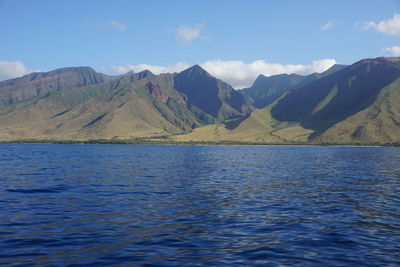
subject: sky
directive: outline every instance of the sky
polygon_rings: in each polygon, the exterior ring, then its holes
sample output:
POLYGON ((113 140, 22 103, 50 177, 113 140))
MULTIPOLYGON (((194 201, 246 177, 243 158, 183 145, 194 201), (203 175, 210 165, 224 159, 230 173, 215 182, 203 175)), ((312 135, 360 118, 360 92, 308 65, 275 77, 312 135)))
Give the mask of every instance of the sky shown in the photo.
POLYGON ((267 76, 283 73, 307 74, 326 70, 334 64, 351 64, 361 59, 383 56, 400 56, 400 0, 309 0, 305 1, 271 0, 209 0, 195 1, 171 0, 133 1, 70 0, 66 1, 52 0, 0 0, 0 80, 18 77, 33 71, 47 71, 68 66, 91 66, 97 71, 110 74, 123 74, 132 70, 136 72, 147 69, 157 74, 164 72, 178 72, 195 64, 199 64, 213 75, 229 83, 236 88, 248 87, 260 73, 267 76))

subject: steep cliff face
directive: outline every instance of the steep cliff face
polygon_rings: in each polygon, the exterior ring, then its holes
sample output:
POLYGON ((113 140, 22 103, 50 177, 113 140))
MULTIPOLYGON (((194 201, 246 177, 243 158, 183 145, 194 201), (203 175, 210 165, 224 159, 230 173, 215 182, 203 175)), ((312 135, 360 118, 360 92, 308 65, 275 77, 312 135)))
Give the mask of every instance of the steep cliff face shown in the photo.
POLYGON ((31 73, 20 78, 13 79, 0 82, 0 106, 8 105, 18 101, 20 101, 34 97, 43 96, 55 91, 78 87, 99 84, 106 80, 105 76, 96 72, 91 67, 77 67, 73 68, 63 68, 48 72, 31 73))
POLYGON ((150 82, 146 84, 146 87, 149 93, 156 99, 163 103, 167 103, 169 97, 168 96, 160 87, 160 86, 154 83, 154 82, 150 82))
MULTIPOLYGON (((148 71, 137 73, 128 73, 107 82, 99 83, 101 77, 95 76, 81 80, 75 79, 62 87, 57 87, 45 94, 40 93, 19 101, 15 101, 0 108, 0 140, 10 140, 31 138, 42 139, 63 139, 130 138, 148 138, 166 136, 190 131, 194 128, 201 126, 208 121, 214 121, 214 118, 203 110, 193 108, 189 110, 188 97, 174 88, 173 75, 169 74, 155 75, 148 71)), ((34 83, 30 83, 28 89, 42 83, 47 79, 51 81, 74 75, 75 68, 67 71, 60 71, 33 76, 34 83)), ((25 84, 18 81, 3 82, 10 85, 25 84)), ((19 88, 23 91, 27 88, 19 88)))
POLYGON ((223 120, 243 115, 250 111, 251 107, 247 100, 243 96, 242 94, 235 90, 228 84, 212 76, 198 65, 194 65, 194 66, 174 76, 174 86, 178 91, 182 93, 187 97, 189 108, 200 109, 216 119, 223 120))
POLYGON ((400 58, 376 58, 362 60, 350 66, 333 71, 299 88, 282 95, 276 100, 265 108, 255 110, 247 116, 236 121, 218 125, 209 125, 195 130, 191 133, 176 137, 177 140, 234 141, 284 143, 299 142, 334 143, 360 143, 364 144, 381 143, 400 143, 400 58))

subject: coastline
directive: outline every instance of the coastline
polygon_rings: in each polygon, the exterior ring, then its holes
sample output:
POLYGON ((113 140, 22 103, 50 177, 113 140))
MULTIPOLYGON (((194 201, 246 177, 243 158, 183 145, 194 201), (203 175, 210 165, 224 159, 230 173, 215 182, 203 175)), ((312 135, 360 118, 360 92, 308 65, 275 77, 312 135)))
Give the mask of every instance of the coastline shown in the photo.
POLYGON ((19 140, 0 141, 0 144, 115 144, 138 145, 193 145, 216 146, 319 146, 342 147, 399 147, 400 143, 330 143, 304 142, 269 143, 255 142, 226 141, 220 141, 216 142, 210 141, 184 141, 162 140, 133 139, 129 140, 107 139, 70 140, 37 139, 36 139, 17 139, 19 140))

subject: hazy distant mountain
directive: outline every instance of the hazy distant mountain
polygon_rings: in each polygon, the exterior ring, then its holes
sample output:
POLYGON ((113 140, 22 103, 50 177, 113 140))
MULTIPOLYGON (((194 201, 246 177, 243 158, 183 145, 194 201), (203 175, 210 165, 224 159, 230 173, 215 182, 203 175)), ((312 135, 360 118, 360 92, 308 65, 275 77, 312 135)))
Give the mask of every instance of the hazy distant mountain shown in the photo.
POLYGON ((336 64, 324 72, 320 73, 313 73, 309 75, 287 74, 283 74, 275 75, 268 77, 263 75, 259 75, 251 87, 243 89, 242 92, 252 103, 252 105, 258 108, 264 107, 270 104, 280 97, 282 94, 291 90, 299 88, 310 82, 314 81, 318 79, 329 75, 346 67, 348 67, 345 65, 336 64))

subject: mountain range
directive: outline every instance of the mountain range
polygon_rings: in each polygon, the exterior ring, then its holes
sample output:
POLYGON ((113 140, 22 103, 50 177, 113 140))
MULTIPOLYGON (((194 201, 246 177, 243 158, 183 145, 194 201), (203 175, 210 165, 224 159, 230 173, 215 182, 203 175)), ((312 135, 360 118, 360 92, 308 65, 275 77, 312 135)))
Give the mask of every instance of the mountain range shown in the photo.
POLYGON ((197 64, 179 73, 167 73, 156 75, 148 71, 112 76, 99 73, 89 67, 70 67, 47 72, 36 72, 17 78, 0 82, 0 141, 11 141, 24 139, 47 140, 72 140, 105 139, 121 140, 140 139, 183 141, 278 143, 341 143, 382 144, 400 142, 400 58, 386 58, 364 59, 349 66, 335 65, 323 73, 314 73, 309 75, 285 74, 270 76, 259 75, 251 87, 241 90, 236 90, 226 83, 214 77, 197 64))
POLYGON ((295 89, 299 88, 309 83, 318 79, 329 75, 346 67, 346 65, 335 64, 335 65, 325 71, 321 73, 313 73, 309 75, 289 74, 285 74, 275 75, 268 77, 261 74, 259 75, 251 87, 243 89, 242 92, 251 101, 253 106, 257 108, 262 108, 275 101, 283 93, 295 89))

